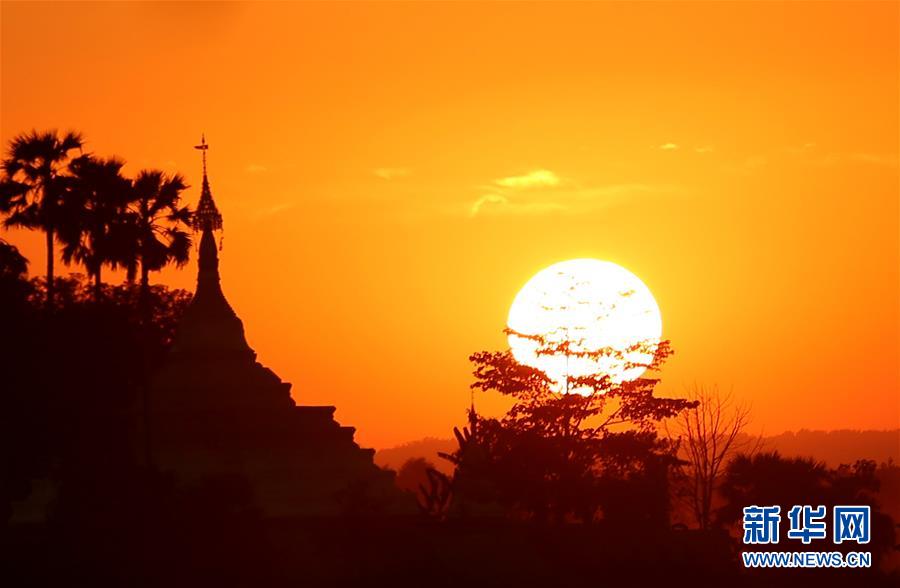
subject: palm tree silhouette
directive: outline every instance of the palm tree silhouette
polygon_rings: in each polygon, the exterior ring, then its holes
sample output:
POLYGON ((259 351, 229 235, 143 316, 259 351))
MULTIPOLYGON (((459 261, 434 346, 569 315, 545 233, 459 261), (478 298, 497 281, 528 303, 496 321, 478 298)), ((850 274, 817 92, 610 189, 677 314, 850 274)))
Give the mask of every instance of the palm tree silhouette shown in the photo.
POLYGON ((54 267, 54 244, 57 230, 62 218, 60 208, 64 192, 62 182, 71 151, 82 147, 83 139, 79 133, 68 132, 60 136, 56 130, 40 132, 33 130, 14 137, 10 142, 7 156, 1 162, 2 174, 0 181, 0 211, 8 216, 3 223, 7 227, 21 227, 31 229, 40 229, 45 232, 47 255, 46 284, 46 307, 51 308, 53 303, 54 267))
POLYGON ((107 264, 114 268, 127 263, 124 247, 126 240, 127 206, 132 193, 130 181, 120 173, 125 162, 115 157, 103 159, 85 155, 73 160, 69 166, 72 176, 66 179, 68 185, 62 207, 67 221, 60 228, 60 239, 63 243, 62 258, 67 264, 74 260, 83 264, 94 283, 94 297, 98 302, 102 294, 102 267, 107 264))
POLYGON ((148 347, 148 335, 151 318, 149 275, 151 271, 159 271, 173 261, 179 268, 188 262, 191 245, 191 237, 187 229, 193 216, 189 206, 181 206, 181 194, 187 187, 180 173, 169 176, 158 170, 141 170, 133 181, 128 216, 128 238, 125 248, 125 263, 128 281, 133 282, 139 265, 141 274, 139 302, 141 320, 145 328, 141 394, 143 407, 144 431, 144 447, 146 463, 152 465, 150 404, 148 379, 150 370, 148 347))
POLYGON ((130 238, 127 246, 125 263, 129 281, 133 281, 139 265, 141 274, 141 299, 146 313, 149 300, 149 272, 162 270, 169 263, 175 263, 178 268, 184 266, 189 258, 191 243, 190 234, 187 229, 193 214, 188 206, 181 206, 181 194, 187 187, 180 173, 169 176, 158 170, 142 170, 133 181, 131 199, 129 207, 130 238))

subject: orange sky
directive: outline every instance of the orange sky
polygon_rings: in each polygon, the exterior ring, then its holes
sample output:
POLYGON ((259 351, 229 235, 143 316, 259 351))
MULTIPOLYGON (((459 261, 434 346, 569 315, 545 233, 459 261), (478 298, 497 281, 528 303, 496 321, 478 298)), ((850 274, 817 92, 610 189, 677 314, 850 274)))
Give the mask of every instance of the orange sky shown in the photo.
MULTIPOLYGON (((0 141, 29 128, 74 128, 85 132, 92 152, 125 156, 131 172, 147 165, 185 173, 198 197, 200 162, 194 146, 203 130, 209 138, 211 187, 226 220, 222 270, 224 288, 262 362, 292 384, 298 403, 338 405, 338 420, 357 427, 360 443, 380 448, 427 436, 447 437, 469 403, 469 352, 505 346, 501 332, 512 297, 530 276, 551 263, 579 256, 616 261, 641 277, 657 298, 676 353, 664 372, 660 393, 674 395, 691 383, 717 384, 752 402, 755 427, 769 433, 801 428, 890 428, 900 423, 900 259, 898 193, 898 3, 871 3, 357 4, 3 3, 0 9, 0 141)), ((45 263, 39 235, 15 232, 4 236, 22 247, 38 274, 45 263)), ((155 277, 172 286, 194 288, 194 267, 155 277)), ((479 398, 479 405, 496 410, 497 400, 479 398)))

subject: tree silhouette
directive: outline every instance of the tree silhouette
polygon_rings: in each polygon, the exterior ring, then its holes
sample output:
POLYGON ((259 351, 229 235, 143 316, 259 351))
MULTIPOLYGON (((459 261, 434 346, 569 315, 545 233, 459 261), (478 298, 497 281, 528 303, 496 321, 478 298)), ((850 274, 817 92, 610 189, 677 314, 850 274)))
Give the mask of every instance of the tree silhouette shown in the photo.
POLYGON ((468 411, 468 425, 460 429, 455 426, 453 430, 458 449, 451 453, 439 452, 438 456, 455 465, 452 478, 435 469, 429 470, 429 484, 425 493, 428 514, 442 518, 448 515, 452 506, 455 515, 464 516, 475 514, 495 514, 503 508, 499 501, 498 470, 490 452, 489 438, 482 430, 489 422, 478 416, 473 405, 468 411))
POLYGON ((162 270, 168 264, 172 263, 181 268, 189 259, 191 240, 190 234, 186 229, 190 223, 192 214, 189 207, 181 204, 181 194, 187 187, 180 173, 169 176, 158 170, 142 170, 133 181, 133 191, 130 206, 130 238, 127 246, 126 263, 129 280, 133 280, 139 266, 141 299, 146 303, 148 299, 150 272, 162 270))
MULTIPOLYGON (((0 272, 0 407, 0 510, 8 512, 9 501, 24 499, 34 478, 51 476, 76 477, 97 492, 95 474, 134 466, 138 452, 137 415, 139 379, 145 355, 151 368, 161 363, 173 338, 177 323, 191 297, 187 292, 155 286, 151 289, 151 321, 140 319, 137 288, 128 284, 108 286, 100 302, 93 298, 93 287, 81 277, 57 277, 54 314, 42 312, 46 284, 41 280, 26 281, 21 274, 0 272)), ((5 521, 0 511, 0 526, 5 521)))
POLYGON ((9 280, 20 280, 24 278, 27 273, 28 261, 19 251, 15 246, 3 239, 0 239, 0 279, 9 280))
POLYGON ((52 308, 54 291, 54 244, 58 227, 64 219, 61 210, 62 198, 65 192, 61 179, 65 174, 71 151, 82 148, 83 140, 80 134, 71 131, 59 136, 56 130, 41 132, 34 130, 14 137, 10 142, 7 155, 2 162, 2 177, 0 181, 0 212, 7 215, 3 225, 10 227, 18 227, 43 230, 46 238, 47 263, 46 272, 46 303, 48 308, 52 308))
POLYGON ((740 451, 755 450, 751 445, 760 441, 739 436, 749 421, 749 408, 745 405, 735 404, 730 394, 721 394, 716 388, 708 389, 697 386, 691 392, 689 396, 697 405, 682 412, 676 417, 674 430, 668 434, 678 441, 687 461, 682 471, 686 473, 688 489, 688 503, 700 529, 708 529, 713 521, 713 500, 724 468, 733 455, 740 451))
MULTIPOLYGON (((604 518, 613 519, 624 506, 615 500, 617 482, 645 480, 656 475, 659 463, 672 458, 672 448, 666 439, 657 438, 655 423, 697 403, 682 399, 657 398, 652 395, 657 379, 644 377, 618 382, 607 374, 568 375, 563 387, 549 378, 542 370, 521 364, 508 352, 479 352, 469 358, 475 364, 473 389, 498 392, 513 399, 513 405, 502 419, 481 418, 470 412, 470 426, 463 435, 456 430, 460 448, 448 457, 458 466, 453 486, 457 501, 485 503, 495 501, 515 515, 547 521, 561 521, 571 518, 589 522, 602 510, 604 518)), ((626 349, 587 349, 568 340, 548 342, 543 336, 526 335, 538 343, 538 353, 590 359, 613 358, 625 369, 658 370, 671 352, 667 341, 635 343, 626 349)))
POLYGON ((445 518, 450 501, 450 480, 446 475, 436 469, 432 463, 423 457, 414 457, 405 461, 399 469, 394 480, 395 486, 413 495, 421 512, 428 517, 439 520, 445 518))
POLYGON ((427 472, 429 468, 433 468, 433 464, 421 456, 409 459, 403 463, 397 472, 394 482, 397 487, 408 492, 417 493, 421 484, 427 481, 427 472))
POLYGON ((96 158, 90 155, 85 155, 75 159, 70 163, 71 177, 66 178, 67 194, 63 204, 63 211, 69 219, 60 230, 60 239, 63 243, 62 258, 67 264, 74 260, 83 264, 94 281, 94 298, 99 301, 102 291, 102 267, 108 264, 114 269, 127 261, 125 253, 127 220, 126 212, 131 192, 131 182, 120 173, 125 162, 117 158, 96 158))
MULTIPOLYGON (((880 485, 876 463, 871 460, 861 460, 832 469, 811 458, 781 456, 778 452, 766 452, 753 455, 739 454, 728 464, 721 488, 725 503, 718 513, 719 521, 724 524, 735 525, 741 520, 743 507, 751 505, 779 505, 783 516, 795 505, 826 505, 829 509, 836 505, 869 505, 871 509, 871 537, 868 546, 876 559, 894 547, 896 540, 895 526, 890 516, 882 511, 875 497, 880 485)), ((878 568, 878 561, 873 561, 873 567, 878 568)), ((827 549, 835 547, 831 543, 827 549)))
POLYGON ((741 519, 743 507, 750 505, 780 505, 785 513, 795 504, 808 504, 816 497, 821 498, 826 492, 829 473, 824 463, 815 461, 811 458, 784 458, 777 452, 764 452, 752 456, 744 454, 737 455, 728 465, 721 486, 721 492, 726 502, 717 514, 721 523, 732 524, 741 519))

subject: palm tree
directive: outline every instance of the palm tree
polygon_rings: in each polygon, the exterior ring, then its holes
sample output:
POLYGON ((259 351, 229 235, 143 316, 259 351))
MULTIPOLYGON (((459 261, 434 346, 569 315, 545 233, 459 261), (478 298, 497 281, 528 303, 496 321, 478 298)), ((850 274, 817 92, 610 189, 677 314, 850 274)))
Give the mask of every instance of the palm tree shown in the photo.
POLYGON ((127 227, 127 208, 131 192, 131 182, 120 173, 125 162, 115 157, 104 159, 85 155, 71 161, 69 167, 72 176, 66 179, 66 195, 62 207, 68 221, 60 229, 60 239, 63 243, 62 258, 67 264, 74 260, 85 265, 88 275, 94 279, 94 297, 98 302, 102 294, 102 267, 109 264, 113 269, 127 263, 123 244, 127 227))
POLYGON ((133 282, 139 265, 141 274, 139 302, 141 320, 145 326, 145 345, 143 373, 141 391, 143 408, 145 456, 148 464, 152 464, 150 403, 149 394, 149 356, 146 339, 151 317, 149 275, 151 271, 159 271, 173 261, 179 268, 188 262, 191 245, 191 236, 187 229, 194 215, 188 206, 181 206, 181 194, 187 187, 180 173, 169 176, 158 170, 142 170, 133 181, 129 206, 127 254, 126 264, 128 281, 133 282))
POLYGON ((70 152, 83 146, 82 136, 74 132, 68 132, 60 136, 56 130, 42 132, 34 131, 18 135, 10 141, 8 154, 0 163, 0 212, 7 215, 3 226, 44 230, 46 239, 47 259, 46 279, 48 308, 52 308, 54 273, 54 243, 58 227, 62 219, 60 207, 64 191, 61 180, 64 175, 70 152))
POLYGON ((129 206, 131 231, 127 263, 129 281, 133 281, 139 264, 141 277, 141 299, 147 312, 146 305, 149 301, 149 274, 153 271, 159 271, 172 262, 179 268, 188 262, 192 238, 187 230, 193 214, 188 206, 181 206, 181 194, 187 187, 180 173, 169 176, 158 170, 141 170, 132 183, 131 201, 129 206))

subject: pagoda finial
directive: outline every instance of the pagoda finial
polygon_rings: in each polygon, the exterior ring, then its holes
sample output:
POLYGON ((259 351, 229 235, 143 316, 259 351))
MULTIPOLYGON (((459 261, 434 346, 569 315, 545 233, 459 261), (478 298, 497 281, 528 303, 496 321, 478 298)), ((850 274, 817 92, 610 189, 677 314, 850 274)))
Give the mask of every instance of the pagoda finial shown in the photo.
POLYGON ((203 174, 205 178, 207 174, 207 165, 206 152, 209 147, 205 139, 205 133, 201 133, 201 143, 194 148, 202 151, 202 160, 203 174))
POLYGON ((212 197, 207 174, 207 152, 209 146, 205 139, 205 134, 201 134, 201 144, 195 146, 194 148, 202 151, 203 175, 201 197, 194 215, 193 226, 195 230, 204 232, 218 230, 222 228, 222 217, 218 210, 212 197))

